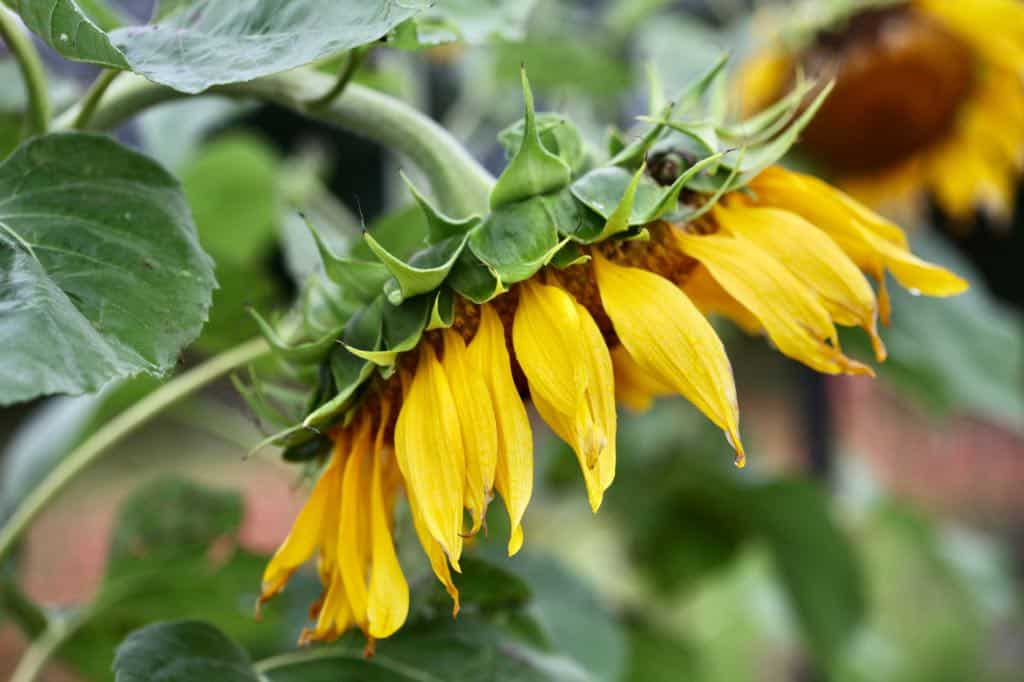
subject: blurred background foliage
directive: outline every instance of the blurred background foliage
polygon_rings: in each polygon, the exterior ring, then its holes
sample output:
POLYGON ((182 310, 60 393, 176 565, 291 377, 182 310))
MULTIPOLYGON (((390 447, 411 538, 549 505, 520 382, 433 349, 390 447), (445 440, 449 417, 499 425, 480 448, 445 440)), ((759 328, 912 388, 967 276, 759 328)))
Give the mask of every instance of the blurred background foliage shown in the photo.
MULTIPOLYGON (((723 328, 735 366, 752 463, 745 471, 734 470, 719 435, 682 401, 663 401, 645 415, 622 415, 618 478, 596 518, 585 507, 572 453, 552 437, 540 451, 541 486, 527 516, 528 549, 513 561, 501 557, 502 519, 496 514, 466 563, 463 613, 455 623, 422 558, 410 576, 415 601, 409 627, 378 648, 387 659, 430 680, 598 680, 602 682, 833 680, 856 682, 1016 681, 1024 667, 1024 613, 1019 596, 1024 566, 1024 507, 1017 492, 1024 483, 1024 282, 1006 254, 1024 233, 1023 200, 1007 233, 977 230, 964 242, 944 236, 940 214, 914 231, 915 251, 968 277, 972 291, 954 300, 923 300, 895 291, 893 325, 884 333, 891 355, 875 385, 859 378, 817 379, 733 329, 723 328)), ((171 410, 80 481, 34 528, 14 564, 3 567, 0 605, 0 672, 7 672, 32 635, 34 652, 54 655, 44 680, 109 680, 113 648, 131 632, 155 621, 186 619, 209 621, 258 661, 291 649, 316 592, 315 579, 298 580, 256 621, 252 612, 264 559, 283 536, 302 498, 298 471, 284 467, 272 451, 241 457, 264 435, 227 382, 171 410), (40 608, 59 616, 45 633, 40 608)), ((470 2, 439 3, 433 24, 370 51, 355 78, 430 111, 494 171, 505 163, 495 135, 521 115, 518 68, 525 63, 541 108, 576 120, 592 148, 603 149, 610 123, 628 130, 632 117, 646 111, 644 81, 652 63, 671 92, 728 49, 742 55, 749 38, 749 8, 745 2, 646 0, 494 2, 481 9, 470 2), (474 44, 423 45, 454 25, 474 44)), ((156 109, 117 133, 181 176, 204 246, 215 260, 220 288, 205 332, 182 360, 185 366, 256 335, 250 307, 266 314, 291 300, 317 261, 304 217, 338 248, 357 238, 364 226, 398 241, 419 234, 397 172, 402 162, 373 145, 278 109, 198 99, 156 109)), ((56 399, 0 412, 0 516, 5 517, 49 469, 88 434, 158 384, 135 379, 92 396, 56 399)), ((352 637, 324 650, 351 665, 352 680, 414 679, 360 658, 362 644, 352 637)), ((338 668, 272 658, 256 667, 272 680, 336 680, 338 668)), ((0 155, 10 150, 20 121, 20 88, 0 88, 0 155)), ((68 103, 92 72, 52 59, 54 100, 68 103)), ((88 2, 94 19, 115 23, 120 12, 145 18, 147 2, 88 2)), ((411 566, 417 561, 406 518, 398 538, 411 566)), ((11 62, 0 57, 0 82, 14 82, 11 62)), ((847 344, 868 358, 865 340, 852 335, 847 344)))

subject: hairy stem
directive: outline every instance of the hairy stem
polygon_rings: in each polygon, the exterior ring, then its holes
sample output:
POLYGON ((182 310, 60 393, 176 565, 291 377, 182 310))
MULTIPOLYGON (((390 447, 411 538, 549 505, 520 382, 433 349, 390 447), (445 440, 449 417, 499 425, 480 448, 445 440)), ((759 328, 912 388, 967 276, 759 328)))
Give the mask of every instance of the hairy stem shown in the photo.
POLYGON ((0 36, 10 51, 21 71, 28 105, 26 118, 29 135, 46 133, 50 120, 50 104, 46 76, 40 57, 29 36, 24 32, 12 13, 0 4, 0 36))
MULTIPOLYGON (((324 105, 315 104, 337 83, 332 76, 305 69, 245 82, 214 87, 205 94, 271 102, 313 118, 323 120, 370 139, 407 157, 431 183, 433 192, 444 211, 455 217, 486 213, 489 194, 495 180, 451 134, 427 116, 400 100, 355 83, 346 84, 343 95, 324 105)), ((187 95, 127 73, 111 86, 93 114, 88 127, 94 130, 105 130, 115 127, 144 110, 187 95)), ((70 127, 79 115, 77 106, 63 115, 55 123, 56 127, 70 127)))
POLYGON ((18 539, 48 503, 84 470, 109 451, 112 447, 165 409, 231 371, 247 364, 269 352, 269 345, 262 339, 254 339, 219 355, 173 379, 126 410, 104 425, 65 457, 21 503, 0 531, 0 561, 9 553, 18 539))

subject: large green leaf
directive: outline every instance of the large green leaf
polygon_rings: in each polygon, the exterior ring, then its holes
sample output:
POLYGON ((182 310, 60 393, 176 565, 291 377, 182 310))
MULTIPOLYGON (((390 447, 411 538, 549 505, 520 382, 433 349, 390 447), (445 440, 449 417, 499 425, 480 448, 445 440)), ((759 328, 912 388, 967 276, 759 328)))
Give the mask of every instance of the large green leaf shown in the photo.
POLYGON ((253 670, 247 653, 228 637, 211 625, 196 621, 179 621, 156 624, 132 633, 119 647, 113 665, 117 682, 192 682, 196 680, 217 680, 221 682, 259 682, 261 677, 253 670))
POLYGON ((335 0, 196 0, 175 3, 175 8, 153 24, 119 28, 107 33, 96 26, 74 0, 7 0, 30 28, 66 58, 135 71, 152 80, 191 94, 218 84, 240 82, 295 68, 341 51, 375 41, 428 5, 420 0, 362 0, 358 2, 339 2, 335 0))
POLYGON ((210 259, 201 248, 179 183, 156 163, 104 137, 78 134, 57 134, 30 140, 0 166, 0 344, 5 349, 0 362, 0 405, 51 393, 80 393, 94 391, 114 379, 142 373, 161 375, 174 365, 180 349, 195 339, 208 314, 214 281, 210 259))

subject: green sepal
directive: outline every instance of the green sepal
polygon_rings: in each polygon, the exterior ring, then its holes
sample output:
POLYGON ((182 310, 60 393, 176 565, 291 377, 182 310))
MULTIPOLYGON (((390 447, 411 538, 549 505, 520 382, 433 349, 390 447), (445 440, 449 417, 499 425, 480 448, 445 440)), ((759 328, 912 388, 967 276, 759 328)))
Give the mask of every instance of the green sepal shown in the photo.
POLYGON ((455 219, 443 213, 432 204, 415 186, 403 172, 401 176, 427 220, 427 241, 432 244, 440 242, 445 239, 465 235, 481 222, 481 218, 477 216, 471 216, 461 219, 455 219))
MULTIPOLYGON (((718 78, 724 74, 724 68, 729 59, 729 55, 725 54, 695 82, 689 86, 676 100, 665 105, 658 110, 652 110, 649 116, 643 118, 654 123, 638 140, 624 146, 609 160, 608 165, 634 169, 642 164, 650 149, 666 129, 666 122, 671 121, 674 113, 691 109, 696 106, 718 78)), ((663 96, 652 95, 650 99, 653 105, 663 100, 663 96)))
POLYGON ((451 236, 416 252, 406 262, 389 253, 368 231, 364 236, 365 241, 391 274, 392 278, 384 282, 383 291, 389 302, 396 305, 409 298, 435 290, 444 281, 466 244, 469 234, 451 236))
POLYGON ((565 269, 572 266, 586 263, 591 260, 591 256, 583 252, 578 243, 569 241, 565 243, 554 255, 550 261, 550 265, 559 269, 565 269))
POLYGON ((660 186, 644 174, 643 165, 634 175, 619 167, 603 167, 590 172, 572 185, 572 192, 579 201, 607 221, 596 231, 579 229, 570 236, 583 243, 600 242, 633 226, 645 224, 656 220, 676 208, 680 193, 690 180, 710 166, 720 163, 724 153, 719 153, 705 158, 693 165, 681 174, 672 185, 666 188, 660 186))
POLYGON ((461 253, 446 282, 454 291, 477 304, 482 304, 503 293, 507 290, 492 269, 474 254, 471 246, 461 253))
POLYGON ((442 288, 438 293, 434 300, 431 310, 430 318, 426 330, 446 329, 451 327, 454 322, 455 312, 455 300, 452 290, 448 288, 442 288))
POLYGON ((572 234, 580 220, 579 208, 568 189, 550 195, 539 196, 497 208, 491 213, 480 227, 472 233, 469 244, 470 250, 492 270, 501 283, 508 284, 527 279, 548 263, 560 246, 559 233, 572 234))
POLYGON ((731 144, 757 145, 773 138, 785 128, 810 93, 818 84, 814 81, 801 78, 787 95, 765 109, 742 121, 719 126, 718 133, 722 139, 731 144))
POLYGON ((369 302, 379 294, 381 287, 390 275, 382 263, 343 256, 335 254, 319 233, 307 220, 306 224, 315 241, 323 266, 325 276, 332 282, 353 293, 363 302, 369 302))
POLYGON ((328 454, 333 446, 333 441, 328 437, 322 434, 314 434, 309 440, 286 448, 282 454, 282 458, 286 461, 296 463, 311 461, 328 454))
POLYGON ((306 338, 318 338, 343 326, 352 315, 364 305, 361 301, 346 298, 346 290, 321 276, 316 274, 309 278, 300 295, 298 310, 301 314, 302 331, 306 338))
POLYGON ((617 157, 628 145, 626 134, 616 127, 612 126, 607 129, 606 142, 606 147, 609 157, 613 159, 617 157))
POLYGON ((383 333, 381 347, 368 350, 345 344, 346 349, 354 355, 379 366, 387 367, 393 365, 399 354, 414 349, 419 342, 429 321, 436 294, 428 293, 408 299, 398 306, 384 304, 382 320, 383 333))
MULTIPOLYGON (((705 199, 702 205, 681 212, 674 216, 675 220, 680 221, 691 221, 700 217, 712 209, 720 200, 735 185, 735 179, 739 176, 738 165, 732 169, 729 175, 716 191, 705 199)), ((741 164, 745 149, 741 149, 739 155, 741 164)))
POLYGON ((497 181, 490 194, 490 205, 493 210, 561 189, 571 181, 572 172, 568 164, 560 158, 546 149, 539 135, 535 118, 533 95, 524 69, 521 69, 521 77, 525 106, 524 129, 522 143, 517 152, 497 181))
POLYGON ((254 309, 249 309, 250 314, 255 320, 261 333, 271 347, 274 354, 287 362, 297 364, 314 364, 320 361, 335 343, 344 330, 344 325, 314 341, 292 345, 282 339, 273 326, 269 323, 254 309))
MULTIPOLYGON (((543 147, 552 154, 557 156, 567 164, 574 175, 581 172, 589 165, 590 161, 584 141, 578 128, 564 116, 553 112, 543 112, 535 115, 536 127, 543 147)), ((526 124, 525 119, 521 119, 514 124, 502 130, 498 135, 498 141, 505 151, 507 158, 512 158, 522 146, 526 124)))
POLYGON ((372 363, 351 353, 348 347, 378 349, 382 341, 383 311, 385 304, 382 298, 379 298, 354 315, 347 325, 342 339, 344 345, 338 344, 332 350, 329 356, 330 369, 337 393, 329 400, 307 416, 301 425, 307 428, 318 428, 333 422, 345 409, 357 390, 372 374, 373 367, 372 363))

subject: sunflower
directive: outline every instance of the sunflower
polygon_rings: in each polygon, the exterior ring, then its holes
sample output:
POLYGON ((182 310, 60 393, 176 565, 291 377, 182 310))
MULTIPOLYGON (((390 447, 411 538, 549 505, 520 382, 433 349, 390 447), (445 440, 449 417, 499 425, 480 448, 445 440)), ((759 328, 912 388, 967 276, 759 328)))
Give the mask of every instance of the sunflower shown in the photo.
POLYGON ((739 86, 745 110, 756 112, 781 97, 799 70, 818 78, 835 79, 834 92, 805 132, 801 148, 838 178, 841 187, 873 206, 909 201, 927 191, 946 214, 962 223, 978 210, 1005 220, 1012 210, 1015 185, 1024 167, 1024 4, 1016 0, 913 0, 909 2, 858 0, 844 3, 842 11, 813 18, 798 35, 785 36, 747 62, 740 75, 739 86))
POLYGON ((679 136, 690 124, 675 118, 722 73, 718 70, 661 111, 649 129, 630 144, 613 146, 611 160, 597 168, 583 156, 576 131, 561 117, 534 114, 527 84, 526 118, 501 136, 513 157, 492 193, 489 217, 453 221, 413 191, 428 219, 426 246, 404 261, 368 234, 369 249, 380 262, 337 256, 321 244, 330 286, 308 300, 333 304, 363 295, 364 304, 346 318, 343 332, 330 331, 321 339, 286 345, 265 322, 268 337, 297 373, 312 359, 320 364, 319 379, 303 423, 278 436, 288 458, 311 453, 321 470, 308 501, 264 573, 261 603, 280 592, 297 569, 315 555, 324 595, 311 611, 316 624, 304 632, 302 642, 331 640, 354 626, 372 642, 393 634, 407 618, 410 592, 394 546, 396 507, 404 498, 416 534, 434 572, 459 611, 459 594, 454 581, 466 541, 482 529, 489 504, 500 497, 509 519, 508 555, 518 553, 524 542, 524 516, 533 487, 533 440, 526 402, 576 454, 590 506, 596 512, 616 473, 616 403, 643 410, 658 395, 681 394, 722 430, 739 466, 745 464, 736 391, 727 353, 708 316, 724 315, 752 333, 763 334, 780 352, 825 374, 873 374, 871 367, 843 354, 835 325, 862 327, 870 335, 878 361, 886 357, 876 323, 887 320, 886 272, 910 290, 933 296, 950 296, 967 288, 963 279, 913 256, 900 229, 825 183, 773 164, 789 148, 778 132, 795 137, 808 115, 798 113, 799 102, 758 124, 715 125, 714 140, 727 144, 731 137, 764 138, 741 155, 718 152, 707 127, 698 136, 712 153, 690 163, 694 146, 679 136), (643 159, 661 158, 656 180, 643 159), (877 297, 864 273, 875 278, 883 295, 877 297), (666 158, 682 160, 666 172, 666 158))

